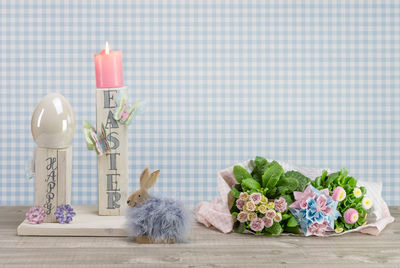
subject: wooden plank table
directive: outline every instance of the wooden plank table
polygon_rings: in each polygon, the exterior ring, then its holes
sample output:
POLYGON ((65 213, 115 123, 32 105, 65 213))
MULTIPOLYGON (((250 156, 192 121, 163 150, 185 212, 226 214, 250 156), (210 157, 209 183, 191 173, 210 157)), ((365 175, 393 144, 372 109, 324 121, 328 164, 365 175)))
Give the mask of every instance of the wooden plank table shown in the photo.
POLYGON ((133 242, 124 237, 44 237, 16 236, 16 229, 23 219, 28 207, 0 207, 0 267, 112 267, 243 267, 394 267, 400 267, 400 207, 390 207, 392 214, 396 219, 382 234, 377 237, 363 234, 348 234, 344 236, 324 238, 288 236, 268 237, 234 234, 223 234, 196 223, 193 228, 190 243, 167 245, 162 244, 152 245, 140 245, 133 242))

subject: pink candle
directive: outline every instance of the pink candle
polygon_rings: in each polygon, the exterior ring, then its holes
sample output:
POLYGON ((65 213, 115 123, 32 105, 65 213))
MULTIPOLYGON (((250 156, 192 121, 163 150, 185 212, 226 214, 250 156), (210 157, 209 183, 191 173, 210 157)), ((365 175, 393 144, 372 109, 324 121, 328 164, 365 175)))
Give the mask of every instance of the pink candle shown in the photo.
POLYGON ((108 47, 108 43, 106 43, 106 48, 99 53, 94 55, 96 79, 97 88, 118 88, 123 87, 122 62, 122 55, 121 51, 111 51, 108 47))

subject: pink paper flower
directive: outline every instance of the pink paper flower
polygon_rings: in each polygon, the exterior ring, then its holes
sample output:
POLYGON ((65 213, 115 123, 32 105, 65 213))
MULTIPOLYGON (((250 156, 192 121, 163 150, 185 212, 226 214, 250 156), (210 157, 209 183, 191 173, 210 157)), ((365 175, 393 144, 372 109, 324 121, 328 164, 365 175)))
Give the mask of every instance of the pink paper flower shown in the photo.
POLYGON ((346 192, 343 187, 339 186, 338 186, 333 190, 332 197, 333 200, 338 202, 343 201, 346 197, 346 192))
POLYGON ((263 221, 266 228, 268 228, 272 226, 273 224, 273 219, 266 216, 262 218, 263 221))
POLYGON ((259 218, 255 218, 257 219, 253 219, 250 224, 250 228, 254 231, 260 231, 264 228, 264 224, 265 225, 263 220, 259 218))
POLYGON ((292 203, 289 207, 291 208, 298 209, 305 209, 307 206, 307 199, 311 197, 312 198, 316 197, 315 196, 311 189, 311 188, 310 184, 304 191, 305 192, 296 192, 298 191, 293 192, 294 196, 296 201, 292 203))
POLYGON ((274 219, 275 215, 276 217, 276 212, 273 210, 268 210, 266 213, 266 217, 272 219, 274 219))
POLYGON ((236 205, 239 210, 243 210, 244 202, 242 199, 237 199, 236 201, 236 205))
POLYGON ((326 221, 321 224, 317 223, 312 224, 308 229, 308 234, 306 235, 313 235, 320 236, 324 236, 325 232, 331 230, 327 221, 326 221))
POLYGON ((257 204, 260 203, 261 199, 261 194, 259 193, 252 193, 250 196, 250 200, 251 200, 255 203, 253 204, 257 204))
POLYGON ((38 224, 42 223, 46 215, 46 214, 43 208, 39 206, 32 206, 26 214, 26 219, 32 224, 38 224))
POLYGON ((274 202, 275 210, 279 212, 283 212, 287 209, 287 205, 286 201, 283 197, 279 197, 281 198, 274 200, 274 202))
POLYGON ((353 208, 349 208, 344 214, 344 219, 346 223, 350 224, 354 224, 358 220, 359 216, 358 211, 353 208))
POLYGON ((240 222, 246 222, 248 217, 248 214, 247 213, 242 211, 243 212, 240 212, 237 216, 237 220, 240 222))

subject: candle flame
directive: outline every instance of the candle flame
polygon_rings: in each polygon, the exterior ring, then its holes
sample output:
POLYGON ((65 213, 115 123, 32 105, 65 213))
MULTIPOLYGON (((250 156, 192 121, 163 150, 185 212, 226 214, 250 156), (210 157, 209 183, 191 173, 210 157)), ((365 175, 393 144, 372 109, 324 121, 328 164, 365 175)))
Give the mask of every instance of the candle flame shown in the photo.
POLYGON ((109 55, 109 51, 110 53, 109 48, 108 42, 106 42, 105 53, 107 55, 109 55))

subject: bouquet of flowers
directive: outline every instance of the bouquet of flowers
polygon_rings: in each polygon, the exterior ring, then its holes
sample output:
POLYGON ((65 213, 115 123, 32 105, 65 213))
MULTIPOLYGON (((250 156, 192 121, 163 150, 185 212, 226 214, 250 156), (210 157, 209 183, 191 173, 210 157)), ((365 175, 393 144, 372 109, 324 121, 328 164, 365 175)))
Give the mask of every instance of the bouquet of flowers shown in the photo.
POLYGON ((262 157, 256 157, 254 161, 254 169, 250 172, 240 165, 234 166, 233 171, 237 184, 230 189, 230 212, 234 220, 233 230, 240 233, 246 231, 256 234, 275 235, 283 233, 291 233, 298 234, 324 236, 326 231, 333 231, 340 233, 347 230, 351 230, 366 224, 366 219, 373 202, 368 198, 366 188, 362 186, 357 186, 357 180, 349 175, 346 169, 330 174, 325 169, 321 175, 312 180, 298 171, 292 170, 285 172, 282 166, 276 161, 269 161, 262 157))

